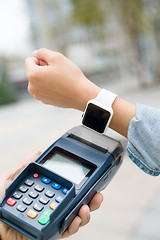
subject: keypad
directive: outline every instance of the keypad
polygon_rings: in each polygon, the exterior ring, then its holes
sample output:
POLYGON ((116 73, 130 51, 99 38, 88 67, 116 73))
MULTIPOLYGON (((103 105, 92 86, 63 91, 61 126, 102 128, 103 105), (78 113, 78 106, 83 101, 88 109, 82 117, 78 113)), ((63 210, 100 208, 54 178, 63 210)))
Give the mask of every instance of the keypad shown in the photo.
POLYGON ((51 191, 48 190, 45 194, 46 196, 50 198, 54 197, 55 193, 51 191))
POLYGON ((44 189, 44 187, 40 186, 42 185, 37 184, 34 189, 39 192, 42 192, 44 189))
POLYGON ((27 192, 29 188, 24 185, 23 185, 19 187, 19 191, 23 192, 21 193, 26 193, 27 192))
POLYGON ((23 200, 23 204, 24 203, 27 205, 31 205, 33 201, 31 198, 27 197, 26 196, 23 200))
POLYGON ((45 205, 49 202, 49 199, 45 197, 41 197, 39 201, 41 203, 45 205))
POLYGON ((37 192, 33 191, 32 190, 29 194, 30 197, 34 199, 36 199, 39 195, 37 192))
POLYGON ((8 198, 6 202, 9 208, 14 208, 15 205, 15 210, 17 211, 17 215, 20 214, 19 212, 23 213, 24 217, 26 213, 26 217, 30 218, 30 221, 37 221, 40 225, 44 225, 47 224, 50 219, 50 215, 58 206, 63 200, 65 198, 69 191, 70 190, 59 184, 59 183, 37 173, 31 173, 21 184, 21 185, 17 187, 10 197, 8 198))
POLYGON ((26 185, 30 187, 35 183, 31 180, 30 179, 26 179, 25 183, 24 181, 25 185, 26 185))
POLYGON ((19 199, 24 195, 18 192, 14 192, 12 196, 16 199, 19 199))
POLYGON ((44 207, 41 205, 36 203, 33 208, 37 211, 39 212, 43 210, 44 207))
POLYGON ((20 204, 17 206, 17 210, 21 212, 23 212, 28 208, 24 205, 20 204))

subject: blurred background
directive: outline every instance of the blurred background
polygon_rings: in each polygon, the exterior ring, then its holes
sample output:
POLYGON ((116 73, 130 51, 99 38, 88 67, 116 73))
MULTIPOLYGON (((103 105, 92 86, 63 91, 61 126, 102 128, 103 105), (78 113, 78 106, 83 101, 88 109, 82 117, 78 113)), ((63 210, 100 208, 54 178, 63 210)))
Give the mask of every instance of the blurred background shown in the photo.
MULTIPOLYGON (((45 47, 63 53, 80 67, 89 79, 100 86, 115 92, 121 97, 134 103, 141 103, 160 108, 160 56, 160 0, 86 0, 6 0, 0 2, 0 148, 1 172, 11 167, 30 156, 34 152, 38 150, 42 151, 67 130, 81 123, 81 112, 70 109, 62 109, 45 105, 33 99, 27 92, 27 79, 25 71, 25 58, 32 55, 33 50, 45 47)), ((160 240, 160 190, 159 177, 150 177, 140 170, 125 156, 123 165, 112 182, 103 193, 104 201, 100 210, 92 214, 91 223, 69 239, 78 240, 82 239, 137 240, 160 240)), ((121 140, 125 148, 126 140, 109 129, 108 135, 121 140)))

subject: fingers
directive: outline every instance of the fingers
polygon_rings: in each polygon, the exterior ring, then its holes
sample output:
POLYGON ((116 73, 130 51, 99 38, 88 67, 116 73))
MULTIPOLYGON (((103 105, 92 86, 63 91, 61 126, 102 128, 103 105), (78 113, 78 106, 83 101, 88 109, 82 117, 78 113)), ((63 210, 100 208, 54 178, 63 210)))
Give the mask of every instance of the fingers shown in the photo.
POLYGON ((29 69, 34 69, 32 70, 37 69, 37 67, 39 64, 39 60, 37 58, 33 57, 28 57, 30 58, 27 58, 25 62, 26 66, 26 70, 29 71, 31 70, 29 69))
POLYGON ((80 227, 85 226, 90 220, 90 211, 92 211, 97 210, 100 206, 103 200, 103 197, 101 193, 96 193, 96 194, 91 201, 89 205, 90 206, 84 205, 82 206, 79 211, 78 216, 73 221, 69 227, 62 235, 59 239, 67 238, 68 237, 74 234, 78 231, 80 227))
POLYGON ((34 51, 33 54, 34 57, 40 60, 44 60, 42 61, 45 62, 49 64, 52 62, 54 56, 58 54, 57 53, 45 48, 41 48, 41 49, 34 51))
POLYGON ((87 224, 88 222, 89 224, 90 218, 90 210, 88 206, 87 205, 83 205, 80 210, 79 212, 79 216, 81 219, 82 220, 80 226, 83 226, 87 224))
POLYGON ((59 239, 63 239, 68 237, 76 233, 76 231, 77 233, 79 229, 82 221, 80 217, 78 215, 73 221, 69 227, 62 235, 59 239))
POLYGON ((39 60, 39 65, 41 66, 45 66, 49 64, 43 60, 39 60))
POLYGON ((100 206, 103 200, 103 195, 100 193, 96 193, 96 194, 93 198, 89 204, 89 207, 91 212, 97 210, 100 206))

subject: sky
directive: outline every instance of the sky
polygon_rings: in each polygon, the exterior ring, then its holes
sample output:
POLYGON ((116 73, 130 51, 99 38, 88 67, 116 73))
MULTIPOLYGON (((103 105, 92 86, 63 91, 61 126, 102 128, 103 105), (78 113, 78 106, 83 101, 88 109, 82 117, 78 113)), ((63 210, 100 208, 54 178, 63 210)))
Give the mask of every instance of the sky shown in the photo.
POLYGON ((0 3, 0 55, 14 55, 14 54, 22 56, 29 54, 30 48, 31 48, 29 38, 29 20, 27 10, 28 10, 25 4, 25 0, 1 0, 0 3))

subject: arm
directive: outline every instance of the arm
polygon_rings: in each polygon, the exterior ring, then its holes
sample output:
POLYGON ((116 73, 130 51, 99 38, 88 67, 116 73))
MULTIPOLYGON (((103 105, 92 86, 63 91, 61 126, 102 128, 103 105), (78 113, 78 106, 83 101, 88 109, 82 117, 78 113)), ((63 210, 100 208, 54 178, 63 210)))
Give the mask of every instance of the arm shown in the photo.
MULTIPOLYGON (((86 78, 85 76, 79 68, 63 55, 46 49, 41 49, 38 51, 34 52, 34 57, 26 60, 27 75, 29 82, 28 90, 36 99, 40 100, 44 103, 61 107, 68 108, 74 108, 79 110, 84 111, 86 105, 89 100, 94 98, 99 94, 100 88, 86 78)), ((119 98, 116 98, 113 104, 113 108, 114 114, 112 120, 110 124, 110 128, 111 128, 126 137, 127 137, 128 127, 131 120, 136 114, 136 106, 119 98)))

